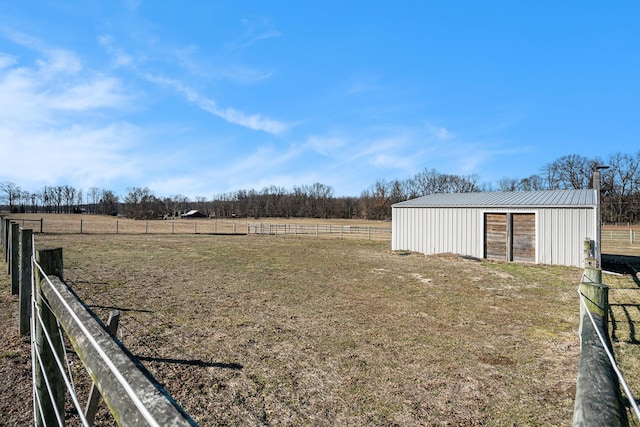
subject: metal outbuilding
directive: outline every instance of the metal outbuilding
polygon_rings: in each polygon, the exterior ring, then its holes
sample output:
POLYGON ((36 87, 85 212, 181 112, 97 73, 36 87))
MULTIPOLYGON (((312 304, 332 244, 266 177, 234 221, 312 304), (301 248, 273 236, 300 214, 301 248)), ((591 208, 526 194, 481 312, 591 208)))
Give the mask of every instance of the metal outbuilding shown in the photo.
POLYGON ((186 213, 181 215, 181 216, 183 219, 202 218, 206 218, 207 216, 199 211, 197 210, 190 210, 190 211, 186 213))
POLYGON ((425 254, 452 253, 473 257, 580 267, 584 266, 583 248, 585 238, 596 239, 598 234, 598 203, 596 190, 551 190, 543 191, 458 193, 452 194, 433 194, 392 205, 392 249, 420 252, 425 254))

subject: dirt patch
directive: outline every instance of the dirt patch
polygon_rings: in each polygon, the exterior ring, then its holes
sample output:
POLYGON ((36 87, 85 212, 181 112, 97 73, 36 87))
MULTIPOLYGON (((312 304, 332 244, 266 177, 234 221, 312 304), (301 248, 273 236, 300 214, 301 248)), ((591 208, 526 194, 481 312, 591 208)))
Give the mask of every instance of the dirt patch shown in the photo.
POLYGON ((0 331, 0 415, 0 425, 12 426, 27 425, 33 425, 33 409, 31 401, 32 387, 30 347, 29 338, 18 336, 18 296, 12 296, 9 276, 5 274, 7 265, 0 261, 0 267, 3 272, 0 276, 0 331))

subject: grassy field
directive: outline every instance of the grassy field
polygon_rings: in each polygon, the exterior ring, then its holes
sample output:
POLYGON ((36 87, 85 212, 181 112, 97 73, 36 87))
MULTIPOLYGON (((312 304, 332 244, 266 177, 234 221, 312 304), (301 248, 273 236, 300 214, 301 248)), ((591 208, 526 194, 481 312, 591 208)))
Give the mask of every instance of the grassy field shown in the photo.
MULTIPOLYGON (((54 234, 36 236, 37 247, 64 247, 66 281, 103 320, 115 308, 122 310, 120 338, 200 425, 488 425, 492 426, 571 425, 579 349, 577 284, 581 276, 581 269, 483 261, 450 255, 430 256, 390 250, 388 241, 307 239, 276 236, 54 234)), ((640 395, 637 336, 638 286, 626 276, 604 275, 611 282, 615 325, 614 346, 636 395, 640 395)), ((23 341, 12 337, 11 348, 3 350, 0 365, 21 369, 23 341)), ((0 387, 4 395, 16 400, 16 389, 0 387)), ((114 424, 102 411, 99 425, 114 424)), ((4 312, 3 322, 13 322, 11 312, 4 312)), ((0 280, 4 299, 7 286, 0 280)))

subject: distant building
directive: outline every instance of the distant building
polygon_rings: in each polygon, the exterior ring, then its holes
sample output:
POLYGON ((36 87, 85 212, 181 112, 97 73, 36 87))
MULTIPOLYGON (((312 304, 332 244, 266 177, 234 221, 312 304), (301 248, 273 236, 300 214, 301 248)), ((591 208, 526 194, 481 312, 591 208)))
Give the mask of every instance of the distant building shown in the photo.
POLYGON ((433 194, 392 205, 392 249, 414 251, 427 254, 453 253, 471 257, 580 267, 584 266, 584 238, 597 239, 597 190, 554 190, 550 191, 462 193, 456 194, 433 194))
POLYGON ((192 210, 180 216, 182 217, 180 218, 187 219, 202 218, 206 218, 207 216, 199 211, 197 210, 192 210))

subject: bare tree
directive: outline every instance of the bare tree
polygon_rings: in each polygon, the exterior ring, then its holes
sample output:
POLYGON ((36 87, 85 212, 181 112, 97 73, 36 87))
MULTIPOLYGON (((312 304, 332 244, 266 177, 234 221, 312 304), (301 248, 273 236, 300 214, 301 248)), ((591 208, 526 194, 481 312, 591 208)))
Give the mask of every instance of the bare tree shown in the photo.
POLYGON ((117 195, 111 190, 103 189, 101 192, 101 197, 99 203, 99 208, 98 213, 103 214, 110 215, 114 215, 118 214, 119 206, 119 199, 117 195))
POLYGON ((101 190, 97 187, 90 187, 87 194, 89 202, 89 209, 90 213, 97 213, 98 204, 100 200, 101 196, 101 190))
POLYGON ((518 179, 514 178, 502 177, 504 178, 499 179, 498 182, 498 187, 499 191, 503 191, 508 192, 516 191, 518 188, 518 179))
POLYGON ((124 212, 129 218, 140 219, 155 219, 164 214, 164 206, 161 200, 156 197, 147 187, 143 188, 138 187, 128 188, 128 192, 124 199, 124 212))
POLYGON ((14 205, 19 198, 21 194, 21 190, 19 186, 12 182, 6 181, 0 183, 0 189, 5 195, 1 198, 8 204, 10 212, 12 212, 16 209, 14 205))
POLYGON ((544 166, 543 171, 544 169, 548 182, 549 189, 583 189, 590 188, 592 184, 593 171, 595 170, 595 166, 602 163, 599 158, 590 159, 584 156, 573 154, 563 156, 551 163, 544 166))
POLYGON ((602 178, 604 182, 603 188, 605 191, 606 200, 604 212, 606 219, 610 222, 633 222, 637 220, 640 215, 637 209, 637 200, 640 193, 640 151, 634 155, 619 153, 620 152, 610 155, 607 162, 609 169, 605 171, 602 178))
POLYGON ((531 176, 521 179, 518 185, 518 189, 524 191, 536 191, 545 189, 544 184, 543 178, 539 175, 531 175, 531 176))

